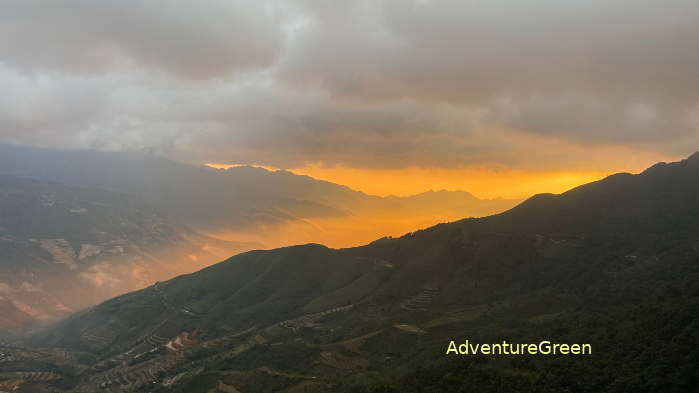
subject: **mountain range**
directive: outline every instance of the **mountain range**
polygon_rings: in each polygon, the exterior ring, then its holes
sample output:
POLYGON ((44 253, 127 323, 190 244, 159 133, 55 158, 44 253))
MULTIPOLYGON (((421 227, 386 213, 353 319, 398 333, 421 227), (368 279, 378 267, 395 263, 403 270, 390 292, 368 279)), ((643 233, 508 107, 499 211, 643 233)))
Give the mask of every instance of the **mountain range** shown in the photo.
POLYGON ((689 392, 699 383, 699 285, 699 153, 680 162, 656 165, 637 175, 617 174, 558 195, 540 194, 501 214, 441 224, 396 238, 383 238, 361 247, 334 249, 312 244, 242 253, 216 265, 127 294, 75 315, 2 350, 15 360, 6 363, 5 384, 39 392, 56 386, 67 392, 123 391, 146 392, 506 392, 689 392), (528 343, 549 342, 590 344, 591 355, 459 356, 445 354, 451 341, 478 343, 528 343))
POLYGON ((518 201, 501 199, 481 200, 465 192, 430 192, 410 197, 376 197, 352 190, 347 187, 283 171, 269 171, 261 168, 245 166, 222 170, 176 162, 162 157, 136 153, 43 149, 0 143, 0 306, 4 311, 0 317, 0 331, 16 330, 44 321, 51 321, 125 292, 142 288, 156 281, 191 272, 243 251, 306 242, 312 239, 336 246, 358 243, 388 233, 405 233, 417 223, 423 226, 463 215, 481 215, 503 210, 518 201))
POLYGON ((338 247, 361 244, 384 235, 398 235, 412 230, 463 217, 488 215, 503 211, 517 204, 521 200, 495 199, 479 199, 464 191, 429 192, 410 197, 379 197, 352 190, 348 187, 281 170, 273 171, 251 166, 239 166, 224 170, 178 162, 159 156, 136 153, 31 148, 9 144, 0 144, 0 174, 61 183, 72 186, 102 189, 126 194, 158 208, 162 213, 194 229, 233 241, 252 241, 271 247, 295 244, 310 240, 338 247))

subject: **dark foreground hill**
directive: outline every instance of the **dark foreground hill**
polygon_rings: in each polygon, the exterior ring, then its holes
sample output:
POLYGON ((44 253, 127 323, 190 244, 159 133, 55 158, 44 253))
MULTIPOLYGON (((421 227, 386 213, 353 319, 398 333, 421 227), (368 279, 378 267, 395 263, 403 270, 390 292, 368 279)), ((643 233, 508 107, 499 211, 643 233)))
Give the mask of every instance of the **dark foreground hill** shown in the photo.
POLYGON ((70 318, 35 336, 30 343, 43 348, 65 348, 65 360, 58 365, 56 349, 37 349, 29 355, 16 348, 10 353, 24 360, 7 363, 6 381, 24 380, 21 390, 60 387, 62 391, 212 392, 696 392, 699 373, 699 154, 681 162, 657 165, 638 175, 619 174, 559 195, 540 195, 501 215, 443 224, 398 238, 385 238, 362 247, 334 250, 315 244, 241 254, 209 268, 118 297, 70 318), (589 344, 593 350, 588 355, 445 355, 451 340, 462 343, 467 339, 472 343, 551 343, 589 344), (53 372, 55 382, 29 378, 19 372, 53 372))

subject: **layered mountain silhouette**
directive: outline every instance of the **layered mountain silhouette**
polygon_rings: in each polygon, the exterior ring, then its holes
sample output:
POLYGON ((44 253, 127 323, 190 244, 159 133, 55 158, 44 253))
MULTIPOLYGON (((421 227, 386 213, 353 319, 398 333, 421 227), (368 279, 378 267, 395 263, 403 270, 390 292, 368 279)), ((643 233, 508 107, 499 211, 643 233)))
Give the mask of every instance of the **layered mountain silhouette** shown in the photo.
POLYGON ((520 200, 492 199, 478 199, 465 192, 430 192, 411 197, 378 197, 358 192, 344 186, 281 170, 273 171, 255 167, 244 166, 221 170, 177 162, 161 157, 146 154, 81 150, 63 150, 31 148, 0 143, 0 174, 50 181, 81 187, 97 188, 128 194, 155 207, 165 214, 192 228, 214 234, 222 234, 228 240, 248 239, 261 243, 268 247, 295 243, 301 241, 325 241, 333 245, 360 244, 387 233, 403 233, 417 226, 424 227, 455 218, 483 216, 503 211, 517 204, 520 200), (400 221, 408 216, 413 218, 408 222, 400 221), (325 220, 320 225, 313 220, 325 220), (354 232, 355 236, 348 235, 349 229, 354 232), (348 243, 347 238, 359 239, 348 243))
MULTIPOLYGON (((639 175, 620 174, 556 195, 539 195, 502 214, 442 224, 397 238, 384 238, 361 247, 336 249, 314 244, 243 253, 211 267, 115 298, 63 321, 28 340, 40 355, 12 355, 25 358, 15 372, 54 372, 64 391, 209 392, 545 392, 689 392, 699 383, 699 328, 699 153, 681 162, 655 165, 639 175), (590 344, 593 349, 590 355, 457 356, 445 354, 451 340, 461 343, 467 338, 472 343, 537 343, 543 340, 560 343, 590 344), (56 363, 56 347, 65 348, 68 360, 59 371, 46 365, 56 363)), ((23 386, 59 386, 36 379, 23 386)))
POLYGON ((407 198, 370 196, 339 185, 284 171, 271 171, 254 167, 239 167, 223 170, 185 164, 146 154, 42 149, 0 143, 0 258, 2 265, 0 276, 0 305, 5 311, 0 319, 0 330, 17 329, 38 321, 55 319, 119 294, 149 285, 155 281, 196 270, 238 252, 307 240, 346 242, 355 233, 355 243, 382 233, 410 228, 414 220, 404 218, 410 213, 428 223, 458 215, 481 215, 503 210, 515 204, 514 200, 482 200, 464 192, 431 192, 407 198), (321 225, 313 219, 327 219, 321 225))

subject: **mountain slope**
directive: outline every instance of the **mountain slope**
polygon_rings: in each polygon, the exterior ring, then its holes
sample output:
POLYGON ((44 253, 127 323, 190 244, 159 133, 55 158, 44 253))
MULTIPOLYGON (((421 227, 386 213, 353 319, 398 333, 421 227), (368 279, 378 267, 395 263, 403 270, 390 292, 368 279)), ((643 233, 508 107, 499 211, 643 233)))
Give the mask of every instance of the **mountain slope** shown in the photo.
POLYGON ((0 324, 0 329, 22 326, 32 319, 44 320, 62 316, 121 293, 148 285, 153 281, 200 268, 218 258, 217 253, 245 249, 251 246, 230 244, 209 238, 176 224, 152 208, 125 195, 101 190, 70 187, 59 184, 0 175, 0 295, 7 304, 2 308, 16 309, 12 317, 6 312, 0 324), (197 256, 198 263, 181 255, 197 256))
POLYGON ((112 300, 66 320, 35 337, 33 343, 90 352, 101 361, 79 373, 63 373, 64 382, 86 391, 100 387, 126 391, 207 392, 232 388, 244 392, 284 391, 391 392, 451 391, 686 392, 696 386, 699 336, 699 239, 697 193, 699 186, 699 155, 677 163, 657 165, 638 175, 618 175, 557 195, 540 195, 501 215, 443 224, 396 239, 385 238, 362 247, 334 250, 315 244, 241 254, 214 266, 112 300), (594 350, 587 356, 444 356, 450 341, 480 343, 537 343, 544 339, 556 343, 589 343, 594 350))
POLYGON ((696 213, 699 207, 699 186, 695 180, 699 166, 699 154, 696 153, 682 162, 656 164, 639 175, 617 174, 600 181, 578 187, 560 195, 540 195, 505 213, 495 216, 487 221, 494 229, 505 228, 511 230, 552 232, 576 234, 604 232, 608 234, 623 232, 646 232, 650 231, 670 233, 681 230, 695 231, 699 222, 696 213), (536 216, 538 220, 530 220, 531 216, 536 216))

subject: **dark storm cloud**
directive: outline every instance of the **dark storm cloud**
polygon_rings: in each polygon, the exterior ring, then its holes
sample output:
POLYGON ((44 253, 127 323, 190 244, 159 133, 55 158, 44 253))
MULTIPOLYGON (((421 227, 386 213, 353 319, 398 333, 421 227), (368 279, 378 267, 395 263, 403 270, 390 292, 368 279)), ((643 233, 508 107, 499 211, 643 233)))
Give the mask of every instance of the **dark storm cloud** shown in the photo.
POLYGON ((395 0, 338 2, 320 1, 121 1, 117 2, 4 0, 0 14, 0 85, 5 89, 0 101, 0 139, 45 146, 156 150, 188 160, 243 162, 291 167, 319 161, 356 167, 457 166, 490 162, 516 166, 532 158, 525 152, 550 138, 560 146, 582 147, 547 155, 548 162, 564 166, 587 147, 620 147, 682 155, 698 148, 699 135, 699 2, 682 0, 660 1, 638 0, 567 2, 550 0, 428 1, 395 0))

